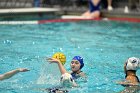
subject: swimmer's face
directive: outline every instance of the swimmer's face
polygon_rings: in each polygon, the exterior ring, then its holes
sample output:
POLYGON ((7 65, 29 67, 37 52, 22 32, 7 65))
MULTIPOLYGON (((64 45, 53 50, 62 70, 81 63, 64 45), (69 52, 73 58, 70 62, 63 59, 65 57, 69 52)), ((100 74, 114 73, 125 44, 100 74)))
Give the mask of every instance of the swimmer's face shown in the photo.
POLYGON ((80 65, 81 65, 79 61, 77 60, 72 60, 71 63, 71 70, 74 72, 78 71, 79 69, 80 71, 80 65))

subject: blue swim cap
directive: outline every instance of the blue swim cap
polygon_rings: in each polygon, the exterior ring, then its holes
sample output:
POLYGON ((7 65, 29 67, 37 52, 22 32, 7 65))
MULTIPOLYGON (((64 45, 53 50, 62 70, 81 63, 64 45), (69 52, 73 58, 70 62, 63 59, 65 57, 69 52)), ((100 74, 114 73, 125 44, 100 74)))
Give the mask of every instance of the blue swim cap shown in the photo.
POLYGON ((74 56, 73 60, 78 60, 80 63, 81 64, 80 69, 82 69, 83 65, 84 67, 83 58, 79 56, 74 56))

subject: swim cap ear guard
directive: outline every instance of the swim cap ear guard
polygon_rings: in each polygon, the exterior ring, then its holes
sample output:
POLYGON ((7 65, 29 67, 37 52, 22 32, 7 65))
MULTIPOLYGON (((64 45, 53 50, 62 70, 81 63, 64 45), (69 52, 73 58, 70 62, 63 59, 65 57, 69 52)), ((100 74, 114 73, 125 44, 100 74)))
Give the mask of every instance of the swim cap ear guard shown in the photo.
POLYGON ((132 57, 128 58, 128 59, 126 63, 126 70, 138 70, 140 67, 140 59, 135 57, 132 57))
POLYGON ((78 60, 79 61, 81 65, 80 64, 80 69, 82 69, 84 65, 83 60, 83 58, 79 56, 73 56, 75 57, 71 60, 78 60))

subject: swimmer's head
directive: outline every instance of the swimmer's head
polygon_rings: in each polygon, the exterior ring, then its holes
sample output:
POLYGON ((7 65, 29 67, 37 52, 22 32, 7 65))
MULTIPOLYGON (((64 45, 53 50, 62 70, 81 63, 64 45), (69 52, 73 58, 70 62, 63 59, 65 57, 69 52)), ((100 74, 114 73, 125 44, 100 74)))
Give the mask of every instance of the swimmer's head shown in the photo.
POLYGON ((126 69, 125 67, 126 71, 129 70, 135 70, 135 71, 139 69, 140 67, 140 59, 135 57, 131 57, 127 59, 129 60, 126 61, 126 69))
POLYGON ((80 69, 82 69, 84 65, 83 60, 83 58, 79 56, 73 56, 75 57, 71 60, 76 60, 80 62, 80 69))

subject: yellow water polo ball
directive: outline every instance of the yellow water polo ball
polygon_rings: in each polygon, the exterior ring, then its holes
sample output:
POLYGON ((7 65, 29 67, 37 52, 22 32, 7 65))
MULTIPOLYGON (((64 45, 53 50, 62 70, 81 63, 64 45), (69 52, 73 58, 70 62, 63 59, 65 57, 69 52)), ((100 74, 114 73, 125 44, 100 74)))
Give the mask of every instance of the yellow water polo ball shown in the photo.
POLYGON ((52 57, 53 58, 59 59, 62 64, 64 65, 66 61, 66 57, 63 53, 59 52, 55 53, 52 57))

